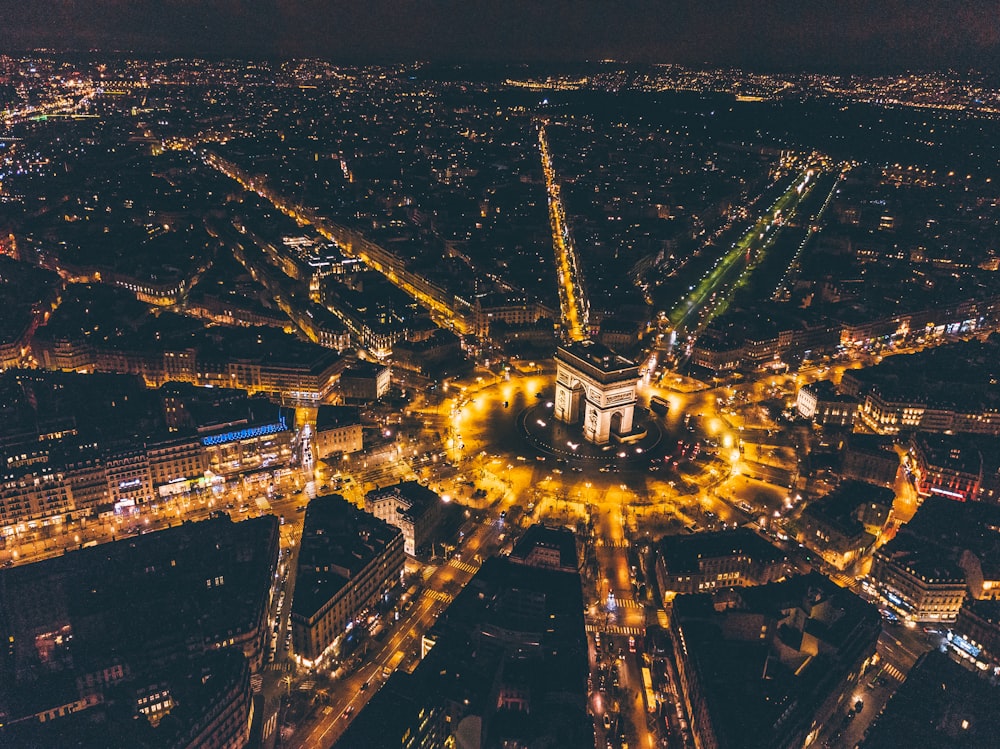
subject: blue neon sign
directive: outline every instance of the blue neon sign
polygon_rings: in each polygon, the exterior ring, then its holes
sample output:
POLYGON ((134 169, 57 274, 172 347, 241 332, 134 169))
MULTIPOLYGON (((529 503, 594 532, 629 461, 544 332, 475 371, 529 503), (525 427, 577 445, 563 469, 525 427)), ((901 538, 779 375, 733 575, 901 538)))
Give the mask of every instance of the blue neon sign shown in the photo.
POLYGON ((254 438, 282 432, 288 429, 284 416, 279 416, 279 422, 227 432, 220 434, 207 436, 201 439, 203 446, 211 446, 224 443, 254 438))

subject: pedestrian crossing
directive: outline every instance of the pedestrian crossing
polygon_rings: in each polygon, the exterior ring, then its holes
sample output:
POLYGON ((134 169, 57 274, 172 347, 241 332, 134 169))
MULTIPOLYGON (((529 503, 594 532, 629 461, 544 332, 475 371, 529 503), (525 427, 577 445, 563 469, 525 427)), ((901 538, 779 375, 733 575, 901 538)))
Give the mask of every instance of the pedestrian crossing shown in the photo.
POLYGON ((453 596, 442 592, 430 589, 424 589, 424 595, 434 600, 449 603, 453 600, 453 596))
POLYGON ((282 662, 277 662, 266 664, 263 670, 275 672, 289 672, 293 670, 293 664, 289 662, 286 661, 282 662))
POLYGON ((884 667, 884 672, 891 677, 901 682, 906 680, 906 674, 892 664, 887 663, 884 667))
POLYGON ((631 545, 627 540, 621 539, 612 539, 598 538, 595 543, 595 546, 609 548, 627 548, 631 545))
POLYGON ((252 674, 250 677, 250 683, 253 693, 261 693, 263 686, 263 675, 259 674, 252 674))
POLYGON ((474 574, 479 571, 479 567, 455 558, 453 558, 449 561, 449 565, 468 573, 474 574))
POLYGON ((618 608, 635 609, 642 609, 644 605, 632 599, 622 599, 616 598, 616 604, 618 608))
POLYGON ((276 730, 278 714, 276 710, 268 717, 264 723, 262 731, 262 738, 266 740, 276 730))
POLYGON ((602 634, 628 636, 639 636, 643 634, 643 629, 639 627, 633 627, 614 625, 603 626, 591 624, 586 624, 586 631, 589 633, 601 632, 602 634))

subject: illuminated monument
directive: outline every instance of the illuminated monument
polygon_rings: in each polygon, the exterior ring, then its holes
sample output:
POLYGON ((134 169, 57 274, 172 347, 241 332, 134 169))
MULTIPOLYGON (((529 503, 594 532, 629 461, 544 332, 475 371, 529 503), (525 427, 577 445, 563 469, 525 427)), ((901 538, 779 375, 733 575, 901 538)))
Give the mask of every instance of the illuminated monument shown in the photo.
POLYGON ((557 372, 554 415, 557 420, 571 424, 582 422, 584 437, 588 442, 605 445, 614 438, 620 438, 632 433, 639 366, 591 339, 559 346, 556 353, 557 372))

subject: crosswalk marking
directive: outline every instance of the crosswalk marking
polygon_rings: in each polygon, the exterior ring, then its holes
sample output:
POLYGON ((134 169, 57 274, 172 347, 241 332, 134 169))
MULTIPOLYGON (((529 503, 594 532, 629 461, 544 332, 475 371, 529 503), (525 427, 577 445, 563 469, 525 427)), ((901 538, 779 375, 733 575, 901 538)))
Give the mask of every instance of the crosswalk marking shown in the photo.
POLYGON ((250 683, 253 693, 259 693, 262 691, 263 681, 263 675, 259 674, 252 674, 250 678, 250 683))
POLYGON ((452 596, 446 593, 430 589, 425 589, 424 595, 438 601, 449 603, 453 600, 452 596))
POLYGON ((267 739, 275 730, 277 726, 277 721, 278 713, 276 711, 267 718, 263 726, 262 733, 262 738, 267 739))
POLYGON ((602 538, 597 538, 595 545, 599 547, 614 548, 628 548, 631 544, 626 540, 613 540, 602 538))
POLYGON ((477 573, 479 568, 474 565, 455 558, 453 558, 449 561, 449 565, 453 566, 463 571, 473 574, 477 573))
POLYGON ((636 609, 643 608, 642 604, 632 599, 616 598, 616 603, 618 607, 623 608, 629 608, 636 609))
POLYGON ((615 625, 605 626, 600 626, 592 624, 586 624, 586 632, 591 633, 600 632, 604 634, 617 635, 627 635, 638 636, 643 634, 643 629, 638 627, 631 627, 615 625))
POLYGON ((290 662, 277 662, 271 663, 265 665, 264 669, 267 671, 282 671, 287 672, 292 670, 293 666, 290 662))
POLYGON ((884 669, 887 674, 892 677, 898 681, 903 682, 906 678, 906 674, 900 671, 897 667, 892 664, 886 664, 884 669))

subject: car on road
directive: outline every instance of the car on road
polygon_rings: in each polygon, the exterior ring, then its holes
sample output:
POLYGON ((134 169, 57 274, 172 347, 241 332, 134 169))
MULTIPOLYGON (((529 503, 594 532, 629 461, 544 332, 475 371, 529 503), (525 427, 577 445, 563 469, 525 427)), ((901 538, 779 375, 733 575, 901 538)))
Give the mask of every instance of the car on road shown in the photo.
POLYGON ((355 709, 353 705, 349 705, 342 713, 341 717, 347 719, 353 713, 355 709))
POLYGON ((606 712, 603 716, 603 725, 605 730, 610 730, 611 726, 611 722, 610 715, 606 712))

